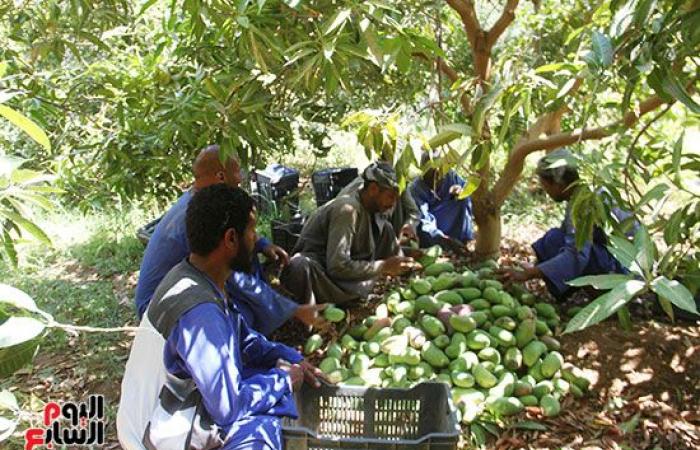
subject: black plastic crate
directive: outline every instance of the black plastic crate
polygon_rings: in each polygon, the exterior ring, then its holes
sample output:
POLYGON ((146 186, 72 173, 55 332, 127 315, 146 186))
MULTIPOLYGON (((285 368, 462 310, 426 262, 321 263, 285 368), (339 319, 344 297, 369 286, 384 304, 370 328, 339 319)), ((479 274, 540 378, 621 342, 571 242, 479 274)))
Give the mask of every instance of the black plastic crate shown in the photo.
POLYGON ((271 164, 263 170, 256 172, 256 180, 258 193, 269 201, 277 201, 293 193, 298 189, 299 179, 299 173, 297 170, 277 164, 271 164))
POLYGON ((163 217, 162 216, 145 225, 137 230, 136 234, 138 239, 144 244, 142 245, 147 245, 154 232, 156 227, 163 217))
POLYGON ((316 200, 317 206, 321 206, 336 197, 342 189, 355 179, 358 175, 358 168, 330 168, 314 172, 312 175, 312 183, 316 200))
POLYGON ((283 437, 285 450, 324 450, 345 449, 402 450, 414 449, 427 450, 456 450, 461 432, 456 412, 451 400, 449 387, 443 383, 430 382, 420 384, 410 389, 386 388, 344 387, 324 385, 317 389, 306 385, 295 395, 300 419, 283 418, 283 437))
POLYGON ((273 243, 283 248, 290 256, 299 238, 303 225, 303 218, 297 218, 289 222, 285 222, 280 220, 272 220, 271 225, 271 230, 273 243))

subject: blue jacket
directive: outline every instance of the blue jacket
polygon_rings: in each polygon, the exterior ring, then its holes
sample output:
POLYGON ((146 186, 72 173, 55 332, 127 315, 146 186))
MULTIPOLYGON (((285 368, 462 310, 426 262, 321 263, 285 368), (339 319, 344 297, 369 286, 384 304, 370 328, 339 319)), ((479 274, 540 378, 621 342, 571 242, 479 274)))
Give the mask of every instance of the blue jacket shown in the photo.
MULTIPOLYGON (((188 204, 193 194, 189 189, 184 193, 159 222, 146 248, 140 270, 135 299, 138 316, 142 317, 158 285, 168 271, 190 254, 190 250, 187 238, 185 218, 188 204)), ((239 301, 237 306, 252 328, 266 335, 272 332, 292 317, 299 305, 295 302, 279 294, 258 276, 235 271, 227 283, 228 294, 239 301)), ((270 242, 261 237, 256 244, 256 252, 262 251, 270 242)))

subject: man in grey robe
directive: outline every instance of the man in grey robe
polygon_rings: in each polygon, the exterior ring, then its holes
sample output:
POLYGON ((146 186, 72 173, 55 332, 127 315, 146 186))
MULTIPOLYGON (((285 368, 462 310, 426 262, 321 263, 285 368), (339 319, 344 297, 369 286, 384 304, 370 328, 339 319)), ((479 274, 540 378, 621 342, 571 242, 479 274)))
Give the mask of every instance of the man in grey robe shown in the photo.
POLYGON ((337 197, 314 212, 305 225, 294 249, 294 254, 281 276, 281 283, 293 294, 297 301, 310 304, 329 303, 343 304, 357 300, 368 295, 376 279, 380 276, 400 275, 417 267, 413 259, 402 255, 392 226, 385 213, 395 206, 399 196, 396 174, 389 164, 378 162, 370 165, 363 172, 363 187, 354 193, 337 197))
MULTIPOLYGON (((400 239, 405 238, 418 241, 417 229, 420 219, 420 214, 415 202, 408 188, 401 193, 400 198, 394 207, 385 213, 386 218, 390 221, 394 230, 400 239)), ((360 191, 365 182, 362 176, 359 176, 341 190, 338 196, 350 195, 360 191)))

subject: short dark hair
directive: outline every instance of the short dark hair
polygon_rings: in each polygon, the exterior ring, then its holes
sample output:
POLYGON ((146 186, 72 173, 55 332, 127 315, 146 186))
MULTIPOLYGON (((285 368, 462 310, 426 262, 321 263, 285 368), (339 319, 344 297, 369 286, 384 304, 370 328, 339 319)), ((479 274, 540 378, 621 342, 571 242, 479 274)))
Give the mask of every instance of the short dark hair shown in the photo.
POLYGON ((556 175, 550 171, 539 171, 538 173, 539 177, 553 183, 560 184, 567 186, 577 182, 579 179, 579 174, 577 168, 565 167, 561 173, 556 175))
POLYGON ((254 208, 254 201, 244 190, 223 184, 216 184, 202 189, 194 194, 189 203, 186 214, 186 222, 187 236, 191 252, 199 255, 206 256, 216 249, 227 230, 233 228, 241 235, 247 226, 251 212, 254 208))

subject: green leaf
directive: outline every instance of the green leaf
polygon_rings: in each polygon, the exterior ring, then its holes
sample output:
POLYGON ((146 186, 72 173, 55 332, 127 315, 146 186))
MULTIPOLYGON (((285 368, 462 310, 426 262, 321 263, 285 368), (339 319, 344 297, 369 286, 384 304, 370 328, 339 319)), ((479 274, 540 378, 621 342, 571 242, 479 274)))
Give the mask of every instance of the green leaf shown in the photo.
POLYGON ((11 317, 0 325, 0 348, 11 347, 31 340, 39 336, 45 330, 45 323, 30 317, 11 317))
POLYGON ((618 320, 623 330, 628 331, 632 331, 632 323, 630 314, 629 310, 626 306, 622 306, 617 312, 618 320))
POLYGON ((655 279, 651 284, 651 289, 660 296, 668 300, 677 307, 686 311, 696 314, 698 314, 697 308, 691 292, 682 284, 675 280, 670 280, 663 276, 662 276, 655 279))
POLYGON ((35 302, 28 294, 16 288, 6 284, 0 283, 0 303, 4 303, 12 305, 14 307, 37 313, 40 311, 35 302))
POLYGON ((26 231, 33 235, 37 239, 44 244, 51 245, 51 240, 41 228, 29 220, 14 212, 7 209, 0 209, 0 216, 4 216, 26 231))
POLYGON ((481 137, 483 128, 487 115, 488 110, 500 99, 504 92, 503 86, 495 86, 485 95, 479 98, 475 106, 472 118, 472 124, 473 136, 477 138, 481 137))
POLYGON ((7 229, 3 230, 3 247, 8 258, 11 264, 14 268, 18 268, 18 257, 14 242, 7 229))
POLYGON ((650 190, 644 194, 644 195, 637 204, 635 208, 640 209, 648 203, 652 201, 657 201, 663 197, 670 187, 664 183, 660 183, 655 186, 650 190))
POLYGON ((659 296, 658 295, 658 300, 660 305, 662 309, 667 315, 672 322, 675 320, 675 315, 673 309, 672 303, 667 299, 663 297, 659 296))
POLYGON ((630 280, 617 286, 612 290, 602 295, 582 309, 579 313, 570 320, 564 333, 569 333, 582 330, 592 325, 602 321, 609 317, 623 306, 632 298, 639 293, 645 288, 645 283, 638 280, 630 280))
POLYGON ((433 137, 428 142, 429 146, 434 149, 453 141, 461 137, 470 135, 471 131, 467 125, 458 123, 454 123, 441 127, 439 133, 433 137))
POLYGON ((15 346, 4 348, 0 348, 0 378, 10 377, 14 372, 23 367, 31 362, 37 350, 40 343, 40 339, 34 339, 15 346))
POLYGON ((344 9, 340 11, 336 14, 334 18, 329 24, 323 34, 327 35, 331 33, 335 30, 339 28, 342 30, 342 28, 345 24, 348 18, 351 16, 352 10, 348 8, 349 9, 344 9))
POLYGON ((524 420, 525 421, 520 421, 510 426, 510 428, 517 429, 529 430, 534 431, 547 431, 548 427, 545 425, 536 421, 524 420))
POLYGON ((613 59, 613 53, 612 44, 609 37, 599 32, 594 30, 592 34, 592 49, 597 61, 601 67, 605 68, 611 66, 613 59))
POLYGON ((558 63, 547 64, 539 67, 535 69, 535 73, 538 74, 561 71, 572 72, 578 70, 577 65, 571 63, 564 62, 558 63))
POLYGON ((685 137, 685 130, 676 142, 674 146, 672 157, 672 166, 674 177, 674 181, 676 185, 682 187, 682 180, 680 172, 680 167, 682 154, 683 144, 685 137))
POLYGON ((51 150, 51 145, 47 135, 37 124, 22 114, 12 109, 5 105, 0 105, 0 114, 31 137, 35 141, 49 151, 51 150))
POLYGON ((462 200, 465 199, 474 193, 478 188, 481 182, 481 178, 477 175, 472 175, 468 177, 467 181, 462 189, 461 193, 457 197, 458 200, 462 200))
POLYGON ((652 270, 656 253, 656 247, 651 238, 645 226, 640 226, 635 236, 634 243, 636 254, 635 260, 644 272, 644 273, 648 273, 652 270))
POLYGON ((4 390, 0 392, 0 410, 4 410, 17 411, 19 410, 19 406, 15 396, 8 390, 4 390))
POLYGON ((612 289, 621 283, 631 280, 631 275, 617 274, 606 274, 604 275, 599 275, 583 276, 567 282, 568 285, 578 287, 589 285, 598 290, 607 290, 612 289))
POLYGON ((634 14, 633 20, 636 26, 641 28, 645 26, 648 18, 651 11, 656 5, 656 0, 639 0, 635 9, 634 14))
POLYGON ((690 95, 683 84, 678 79, 674 73, 667 71, 662 81, 662 88, 666 93, 682 103, 691 110, 694 114, 700 114, 700 105, 690 95))
POLYGON ((9 438, 14 432, 18 424, 18 421, 8 419, 0 416, 0 442, 1 442, 9 438))
POLYGON ((677 209, 669 218, 666 222, 663 228, 663 232, 664 240, 669 246, 679 242, 679 240, 681 237, 681 226, 684 219, 687 213, 686 208, 677 209))
POLYGON ((625 238, 613 235, 608 236, 608 237, 612 244, 607 246, 608 249, 619 262, 625 267, 632 270, 635 265, 636 251, 634 245, 625 238))

